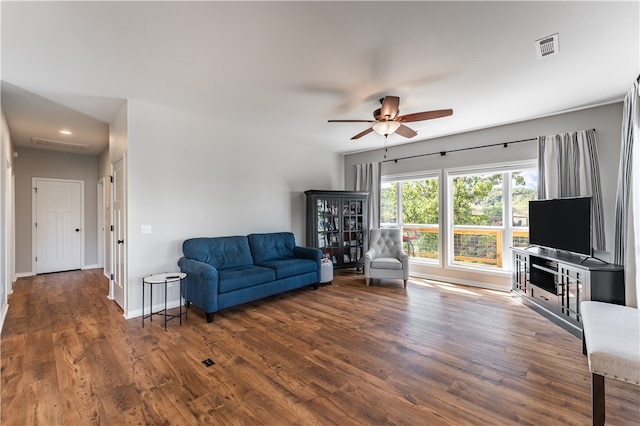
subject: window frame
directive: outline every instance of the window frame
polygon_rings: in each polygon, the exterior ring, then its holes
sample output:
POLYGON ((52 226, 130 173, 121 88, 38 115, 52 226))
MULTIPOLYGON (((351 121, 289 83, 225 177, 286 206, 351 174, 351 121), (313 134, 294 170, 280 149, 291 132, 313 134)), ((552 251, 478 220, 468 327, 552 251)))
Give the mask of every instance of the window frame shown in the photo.
MULTIPOLYGON (((438 247, 438 260, 410 257, 408 261, 427 265, 443 267, 443 261, 443 216, 444 212, 443 207, 443 188, 442 184, 443 180, 442 170, 433 170, 416 173, 406 173, 385 175, 381 177, 381 186, 385 183, 398 183, 417 180, 436 179, 438 183, 438 247)), ((403 199, 402 190, 400 189, 396 191, 396 221, 395 226, 387 226, 387 227, 403 229, 404 225, 402 206, 403 199)))
POLYGON ((451 168, 443 170, 445 186, 445 190, 440 192, 445 193, 444 207, 446 211, 446 220, 445 232, 443 232, 441 219, 441 242, 446 243, 445 263, 448 269, 470 271, 479 271, 483 273, 503 275, 512 273, 512 250, 510 250, 514 229, 520 229, 524 227, 514 227, 512 221, 513 214, 512 209, 512 173, 538 169, 537 160, 523 160, 525 161, 507 162, 451 168), (502 230, 502 268, 461 263, 455 262, 454 245, 454 229, 464 229, 465 225, 455 225, 453 219, 453 178, 477 174, 495 174, 497 173, 508 174, 508 178, 504 175, 502 185, 503 202, 502 217, 502 226, 482 226, 481 229, 497 229, 502 230))

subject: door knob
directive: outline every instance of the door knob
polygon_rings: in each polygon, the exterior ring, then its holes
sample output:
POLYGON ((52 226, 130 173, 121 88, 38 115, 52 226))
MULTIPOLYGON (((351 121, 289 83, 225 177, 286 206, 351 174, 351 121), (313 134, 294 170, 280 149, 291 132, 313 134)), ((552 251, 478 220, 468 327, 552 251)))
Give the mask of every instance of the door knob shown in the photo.
POLYGON ((78 228, 76 228, 75 231, 78 232, 81 230, 78 228))
POLYGON ((117 244, 123 244, 124 242, 123 238, 122 240, 117 240, 117 244))

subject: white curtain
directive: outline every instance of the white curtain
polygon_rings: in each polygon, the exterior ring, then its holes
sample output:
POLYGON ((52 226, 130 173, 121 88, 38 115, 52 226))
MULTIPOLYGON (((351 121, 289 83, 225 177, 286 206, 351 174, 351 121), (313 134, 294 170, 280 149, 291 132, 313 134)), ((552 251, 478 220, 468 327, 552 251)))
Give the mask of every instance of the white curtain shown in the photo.
POLYGON ((368 220, 369 228, 378 228, 380 225, 380 197, 381 175, 381 163, 370 163, 355 165, 355 190, 369 192, 368 220))
POLYGON ((639 84, 635 81, 627 94, 624 101, 622 127, 621 131, 622 135, 616 201, 613 262, 625 266, 626 304, 632 306, 640 307, 640 271, 637 267, 640 263, 640 197, 633 194, 640 189, 640 152, 638 148, 640 113, 638 106, 640 93, 639 84))
POLYGON ((596 250, 605 250, 605 243, 602 196, 595 131, 590 129, 576 132, 547 136, 539 136, 538 141, 538 156, 539 176, 538 199, 592 196, 593 245, 596 250))

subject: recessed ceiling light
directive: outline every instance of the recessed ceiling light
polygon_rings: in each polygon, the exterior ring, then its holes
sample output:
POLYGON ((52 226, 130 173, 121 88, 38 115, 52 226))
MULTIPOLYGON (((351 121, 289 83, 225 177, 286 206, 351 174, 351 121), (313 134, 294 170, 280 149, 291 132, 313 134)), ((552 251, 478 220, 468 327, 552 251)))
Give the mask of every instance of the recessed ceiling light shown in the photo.
POLYGON ((73 133, 70 131, 65 129, 58 131, 62 134, 66 135, 70 135, 73 133))

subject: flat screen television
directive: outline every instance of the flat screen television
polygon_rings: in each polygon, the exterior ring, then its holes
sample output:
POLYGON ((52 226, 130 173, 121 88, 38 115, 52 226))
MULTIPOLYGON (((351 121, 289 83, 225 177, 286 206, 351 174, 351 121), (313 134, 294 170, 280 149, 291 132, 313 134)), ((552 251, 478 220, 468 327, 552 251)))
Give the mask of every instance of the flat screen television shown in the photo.
POLYGON ((564 198, 529 201, 529 241, 531 245, 571 252, 588 256, 592 256, 592 231, 591 208, 591 197, 574 197, 570 198, 564 198))

